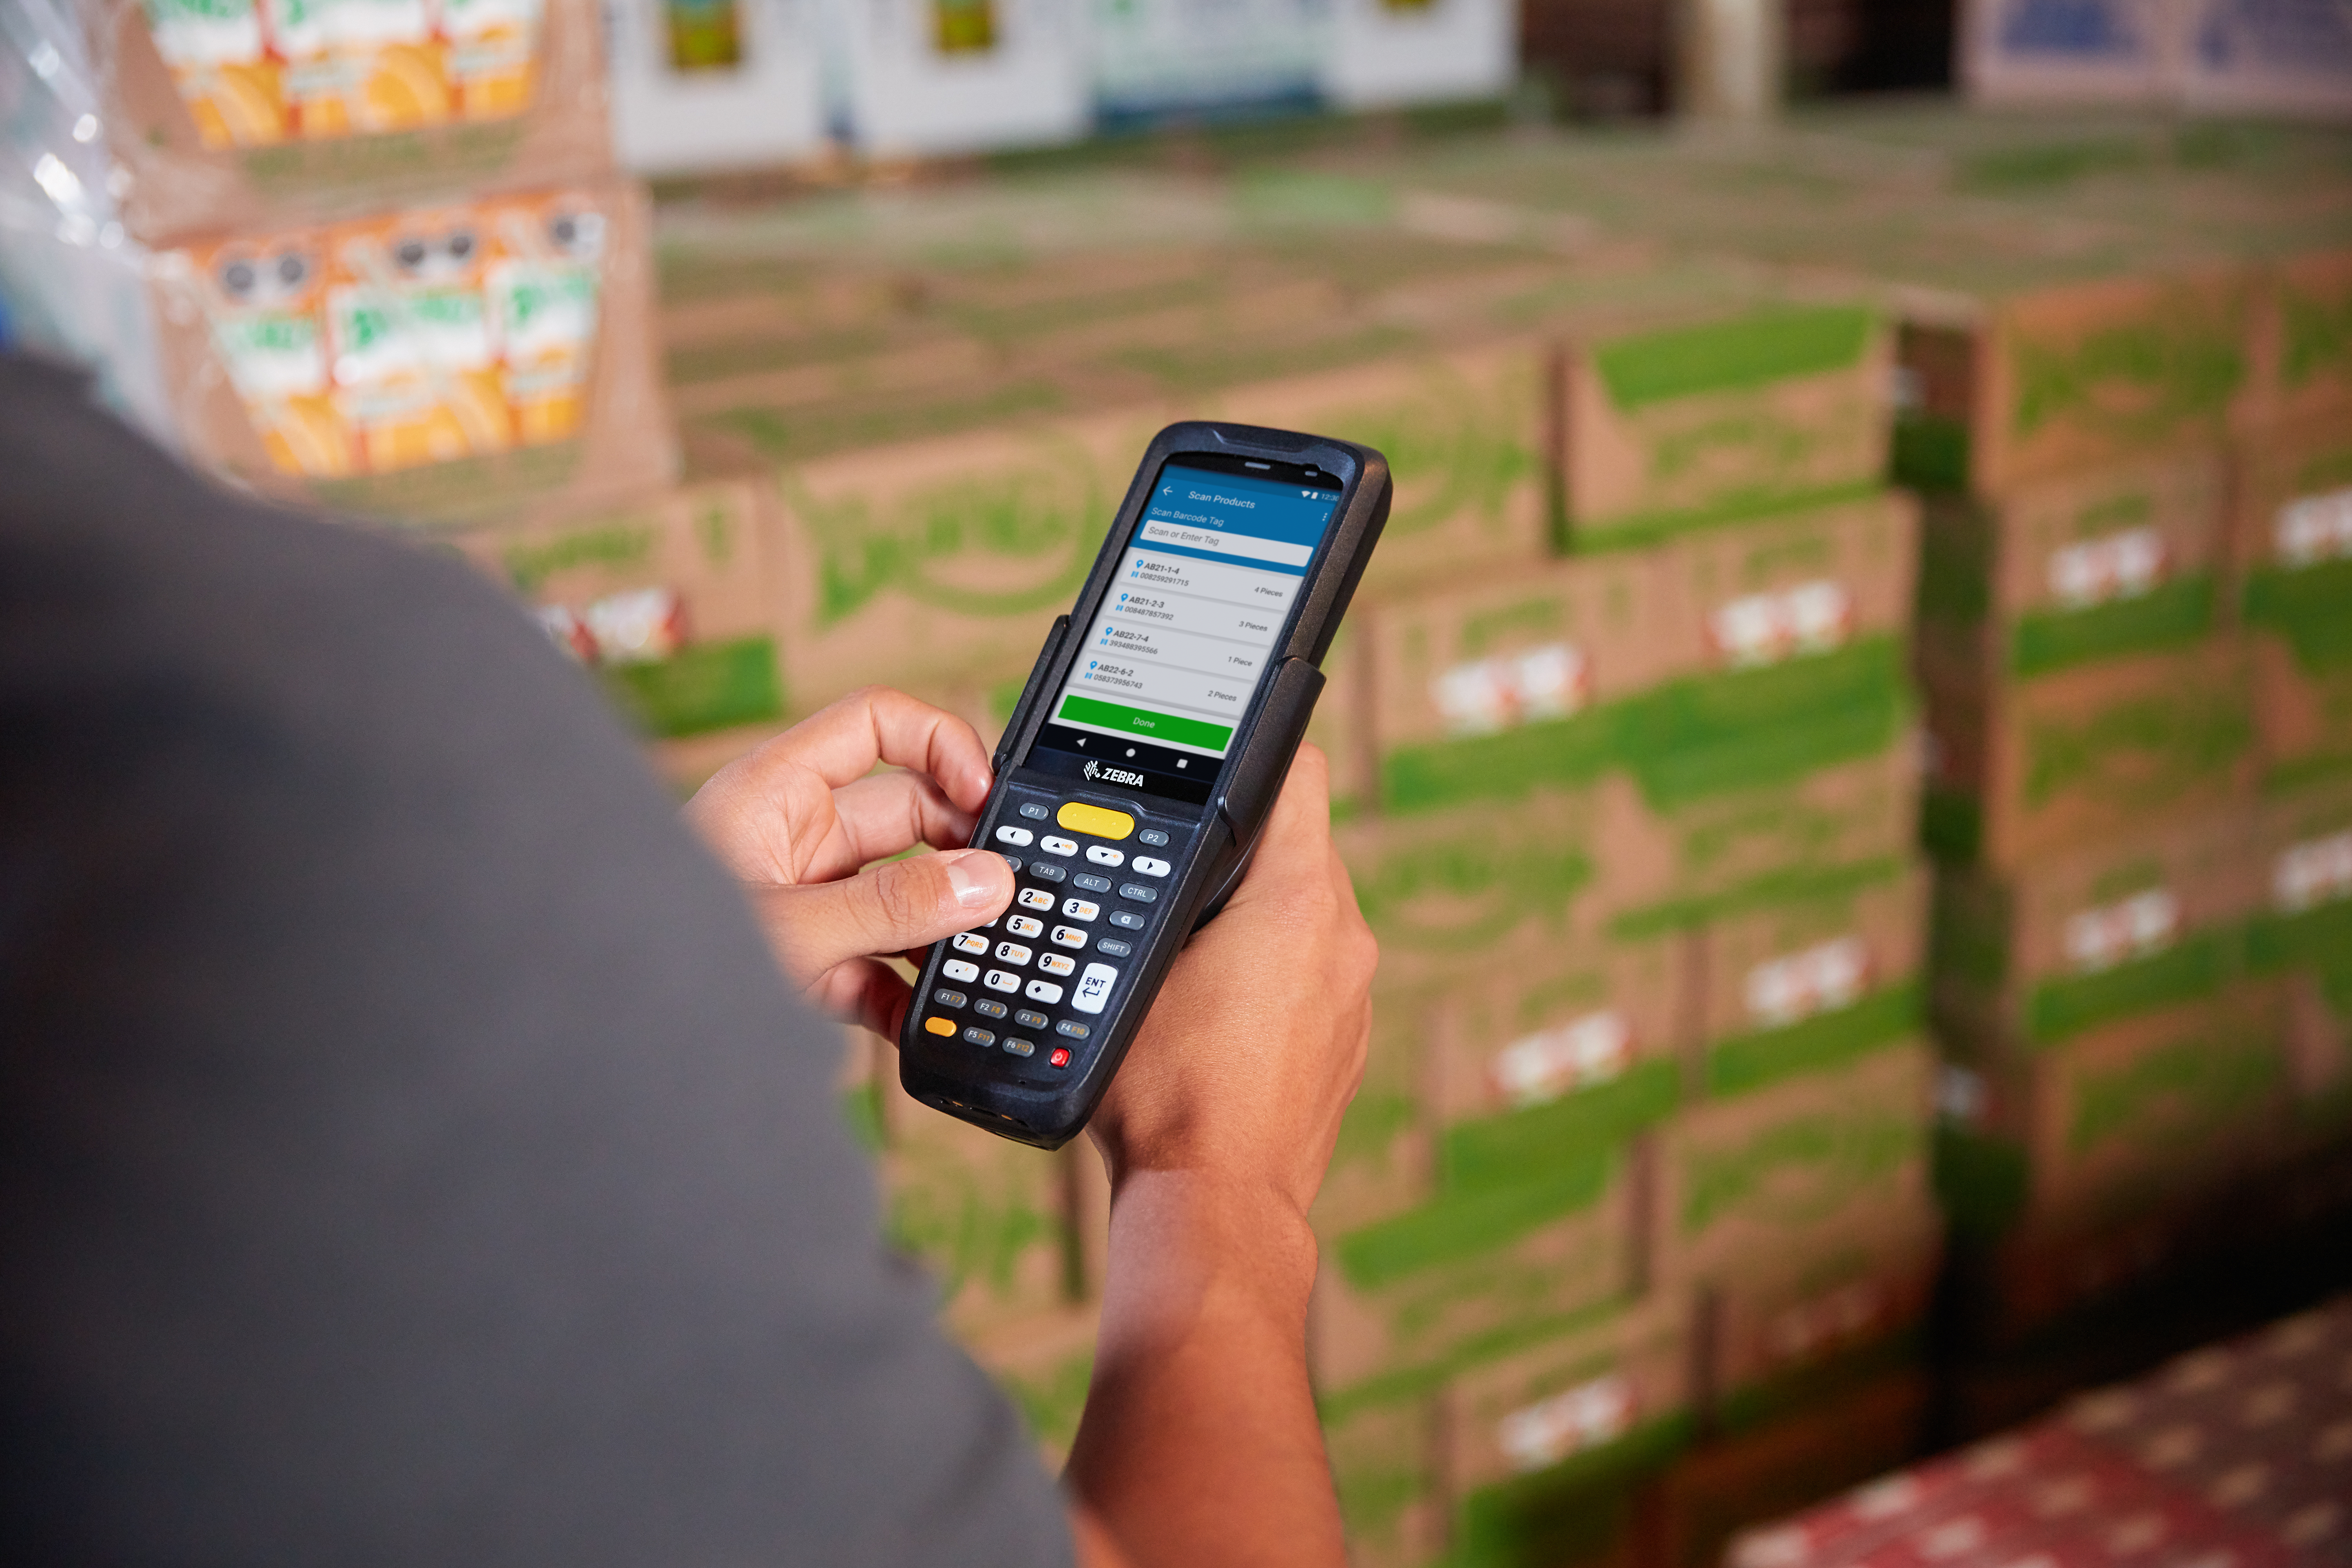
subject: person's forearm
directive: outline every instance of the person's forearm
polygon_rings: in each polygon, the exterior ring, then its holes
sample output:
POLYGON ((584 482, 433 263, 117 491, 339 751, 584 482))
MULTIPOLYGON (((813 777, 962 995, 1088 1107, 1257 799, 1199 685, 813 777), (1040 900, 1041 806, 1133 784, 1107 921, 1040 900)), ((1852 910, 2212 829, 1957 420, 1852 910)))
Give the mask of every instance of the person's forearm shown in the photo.
POLYGON ((1107 1527, 1132 1563, 1319 1568, 1344 1563, 1342 1537, 1304 1361, 1304 1325, 1315 1269, 1315 1244, 1302 1215, 1280 1199, 1189 1172, 1140 1172, 1123 1181, 1113 1207, 1108 1278, 1093 1382, 1067 1472, 1077 1500, 1107 1527))

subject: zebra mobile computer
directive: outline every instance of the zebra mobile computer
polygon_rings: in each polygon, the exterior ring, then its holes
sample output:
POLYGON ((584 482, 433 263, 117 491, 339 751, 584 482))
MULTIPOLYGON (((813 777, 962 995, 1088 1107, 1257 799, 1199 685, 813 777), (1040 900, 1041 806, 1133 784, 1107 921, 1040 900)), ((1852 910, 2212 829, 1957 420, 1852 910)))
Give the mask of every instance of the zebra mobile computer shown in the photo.
POLYGON ((1071 613, 1055 620, 993 757, 995 781, 971 842, 1001 854, 1014 871, 1015 898, 998 919, 934 946, 924 962, 900 1039, 901 1081, 914 1098, 1013 1140, 1055 1149, 1082 1130, 1113 1077, 1183 942, 1223 905, 1245 868, 1325 682, 1319 667, 1381 530, 1391 501, 1387 460, 1375 450, 1330 439, 1239 426, 1184 422, 1153 439, 1071 613))

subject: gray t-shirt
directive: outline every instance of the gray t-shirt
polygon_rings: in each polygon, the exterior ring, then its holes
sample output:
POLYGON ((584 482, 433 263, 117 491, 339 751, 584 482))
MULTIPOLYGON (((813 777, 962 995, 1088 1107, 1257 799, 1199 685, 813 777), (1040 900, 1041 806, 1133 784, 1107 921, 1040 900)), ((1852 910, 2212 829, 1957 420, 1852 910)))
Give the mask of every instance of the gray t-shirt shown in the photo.
POLYGON ((1072 1555, 1058 1501, 1011 1407, 934 1328, 930 1285, 880 1242, 873 1176, 835 1110, 839 1035, 791 1001, 734 887, 694 842, 592 687, 506 599, 459 565, 361 531, 275 511, 212 489, 86 403, 75 376, 0 355, 0 1562, 205 1568, 1062 1564, 1072 1555))

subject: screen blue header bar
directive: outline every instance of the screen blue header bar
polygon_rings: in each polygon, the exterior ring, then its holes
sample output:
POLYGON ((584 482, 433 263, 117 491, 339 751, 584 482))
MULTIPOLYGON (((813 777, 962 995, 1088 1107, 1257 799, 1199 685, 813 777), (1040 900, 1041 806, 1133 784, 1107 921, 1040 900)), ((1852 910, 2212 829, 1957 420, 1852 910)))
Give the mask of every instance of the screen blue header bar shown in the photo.
POLYGON ((1320 490, 1264 479, 1213 472, 1171 464, 1162 468, 1156 490, 1139 521, 1168 521, 1211 528, 1228 532, 1312 547, 1318 545, 1339 500, 1337 490, 1320 490))

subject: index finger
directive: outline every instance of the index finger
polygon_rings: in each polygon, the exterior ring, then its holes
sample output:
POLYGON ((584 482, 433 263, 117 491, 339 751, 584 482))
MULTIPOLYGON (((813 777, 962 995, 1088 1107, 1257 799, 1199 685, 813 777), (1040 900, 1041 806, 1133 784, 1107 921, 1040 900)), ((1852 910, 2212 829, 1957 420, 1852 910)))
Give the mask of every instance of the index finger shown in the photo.
POLYGON ((759 770, 801 768, 815 773, 828 789, 838 789, 866 776, 879 763, 923 773, 934 780, 953 805, 968 813, 976 812, 985 801, 992 778, 988 753, 971 725, 952 714, 889 688, 867 687, 839 699, 793 729, 791 745, 754 754, 759 770))

